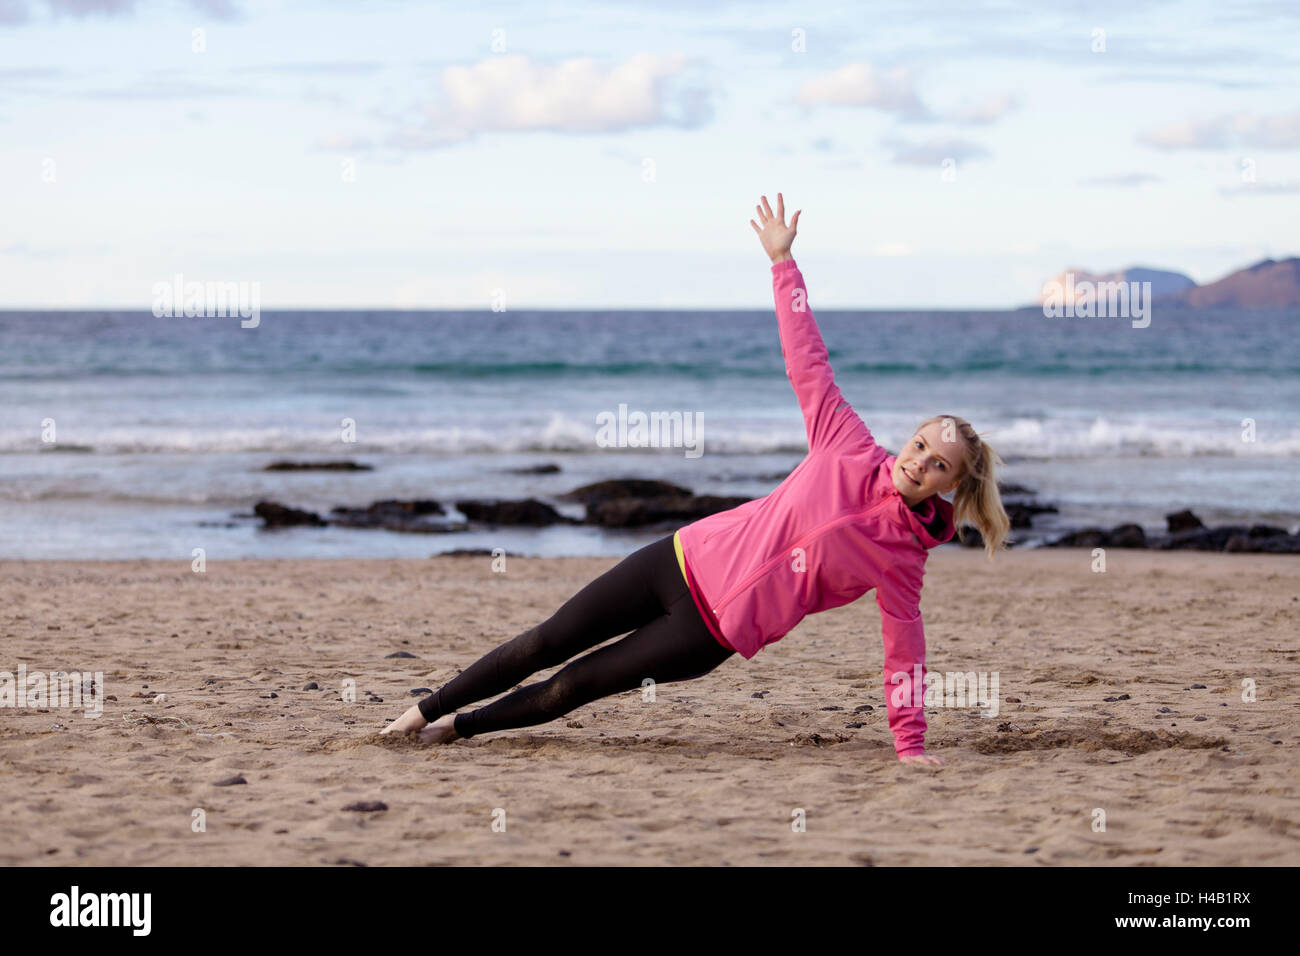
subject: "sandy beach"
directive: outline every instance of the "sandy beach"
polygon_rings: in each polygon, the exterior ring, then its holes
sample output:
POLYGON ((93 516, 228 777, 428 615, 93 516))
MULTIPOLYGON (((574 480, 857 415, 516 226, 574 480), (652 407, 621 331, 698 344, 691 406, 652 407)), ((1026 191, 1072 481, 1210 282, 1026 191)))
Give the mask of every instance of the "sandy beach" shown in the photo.
POLYGON ((927 749, 948 761, 941 769, 901 765, 895 758, 882 699, 879 618, 873 597, 810 618, 748 663, 737 656, 703 679, 600 700, 552 723, 433 748, 376 734, 415 700, 410 690, 442 684, 490 648, 538 622, 615 561, 605 558, 510 558, 503 574, 482 557, 387 560, 213 561, 199 574, 185 561, 0 561, 1 671, 103 671, 105 702, 97 720, 70 709, 7 707, 0 720, 0 863, 66 865, 576 864, 1095 865, 1300 865, 1296 702, 1300 686, 1300 559, 1288 556, 1108 550, 1106 572, 1094 573, 1088 550, 1019 551, 988 563, 978 552, 944 547, 931 555, 923 602, 931 670, 998 672, 1000 700, 996 717, 968 708, 927 708, 927 749), (385 810, 345 810, 357 802, 383 802, 385 810), (356 701, 343 700, 347 680, 355 680, 356 701), (1258 699, 1242 701, 1247 678, 1258 699), (791 827, 802 809, 806 831, 791 827))

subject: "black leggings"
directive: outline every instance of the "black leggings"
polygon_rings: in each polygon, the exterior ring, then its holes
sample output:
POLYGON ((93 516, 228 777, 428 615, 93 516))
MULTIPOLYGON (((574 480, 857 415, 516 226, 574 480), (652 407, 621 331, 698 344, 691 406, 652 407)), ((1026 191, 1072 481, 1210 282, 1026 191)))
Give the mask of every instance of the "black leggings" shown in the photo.
POLYGON ((576 654, 631 630, 627 637, 578 658, 546 680, 522 688, 480 708, 457 714, 453 727, 460 737, 546 723, 596 699, 640 687, 647 677, 657 684, 702 677, 736 652, 723 647, 710 632, 692 598, 677 563, 672 534, 634 552, 579 591, 545 621, 495 648, 417 705, 428 722, 475 702, 507 691, 537 671, 560 664, 576 654))

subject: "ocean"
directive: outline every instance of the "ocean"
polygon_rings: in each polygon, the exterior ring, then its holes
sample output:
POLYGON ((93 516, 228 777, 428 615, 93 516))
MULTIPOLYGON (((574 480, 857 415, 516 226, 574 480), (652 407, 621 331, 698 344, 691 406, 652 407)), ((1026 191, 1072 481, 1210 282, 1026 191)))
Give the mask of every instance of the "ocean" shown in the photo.
MULTIPOLYGON (((803 420, 785 373, 773 311, 481 311, 458 312, 264 312, 256 328, 243 328, 238 317, 156 317, 147 312, 0 312, 0 558, 173 558, 186 561, 201 546, 209 559, 253 557, 421 557, 455 548, 504 547, 508 555, 622 555, 662 534, 570 526, 427 535, 328 527, 265 530, 247 513, 260 498, 321 512, 387 498, 545 498, 610 476, 661 478, 703 494, 766 495, 807 452, 803 420), (610 447, 600 423, 621 413, 676 413, 698 426, 694 447, 610 447), (354 460, 374 467, 360 472, 265 472, 277 460, 354 460), (561 468, 553 474, 517 474, 514 470, 551 462, 561 468)), ((1034 529, 1016 535, 1029 546, 1064 530, 1132 521, 1160 534, 1166 513, 1191 507, 1207 524, 1264 522, 1297 530, 1300 453, 1300 317, 1293 312, 1157 310, 1145 329, 1118 318, 1046 318, 1040 310, 993 312, 863 312, 816 310, 839 386, 880 443, 894 452, 922 419, 941 412, 965 416, 1006 459, 1003 480, 1030 487, 1059 514, 1036 516, 1034 529)))

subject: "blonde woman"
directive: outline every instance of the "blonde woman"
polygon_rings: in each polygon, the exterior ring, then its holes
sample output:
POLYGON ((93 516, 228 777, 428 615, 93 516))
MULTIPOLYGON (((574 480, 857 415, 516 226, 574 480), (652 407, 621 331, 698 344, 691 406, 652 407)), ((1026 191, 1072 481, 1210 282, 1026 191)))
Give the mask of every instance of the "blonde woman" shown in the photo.
POLYGON ((764 196, 753 227, 771 260, 779 335, 786 368, 805 421, 810 453, 769 495, 694 522, 633 553, 573 596, 547 620, 499 646, 389 725, 383 733, 418 731, 422 742, 437 743, 547 722, 604 696, 641 688, 646 678, 660 684, 703 676, 736 653, 747 659, 787 634, 804 616, 851 603, 874 588, 882 622, 886 708, 897 757, 901 762, 940 765, 943 758, 924 752, 923 692, 925 643, 919 604, 928 550, 952 539, 959 524, 970 524, 980 532, 989 557, 1004 544, 1010 525, 995 482, 999 457, 965 419, 938 414, 924 420, 895 457, 879 445, 835 384, 826 348, 808 304, 806 286, 790 252, 800 212, 787 225, 781 193, 775 215, 764 196), (573 661, 548 679, 519 689, 478 709, 460 712, 466 705, 503 693, 531 675, 622 634, 628 635, 573 661))

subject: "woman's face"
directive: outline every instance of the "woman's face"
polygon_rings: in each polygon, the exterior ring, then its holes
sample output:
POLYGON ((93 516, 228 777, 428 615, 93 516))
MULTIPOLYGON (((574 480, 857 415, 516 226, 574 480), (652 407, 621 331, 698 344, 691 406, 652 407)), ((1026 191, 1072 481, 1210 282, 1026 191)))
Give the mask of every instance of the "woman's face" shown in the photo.
POLYGON ((899 453, 893 468, 893 484, 910 507, 934 494, 944 494, 956 487, 964 460, 964 445, 959 431, 954 426, 950 430, 951 441, 944 441, 945 425, 941 421, 927 424, 909 439, 899 453))

